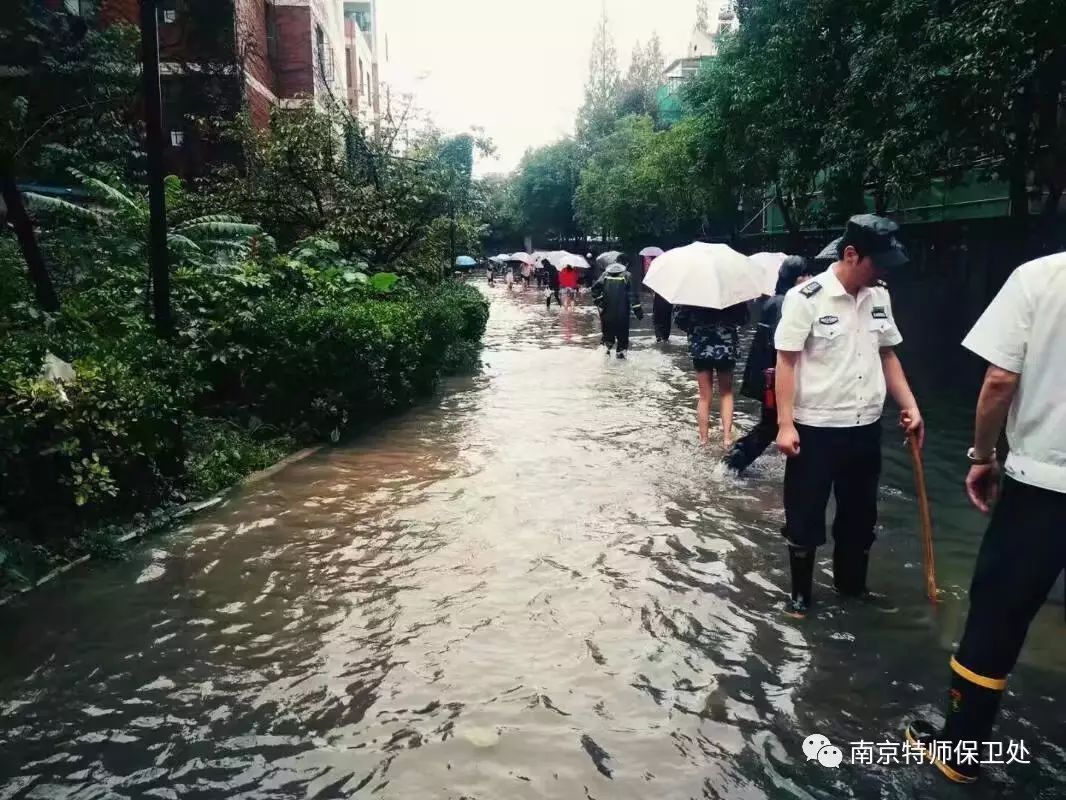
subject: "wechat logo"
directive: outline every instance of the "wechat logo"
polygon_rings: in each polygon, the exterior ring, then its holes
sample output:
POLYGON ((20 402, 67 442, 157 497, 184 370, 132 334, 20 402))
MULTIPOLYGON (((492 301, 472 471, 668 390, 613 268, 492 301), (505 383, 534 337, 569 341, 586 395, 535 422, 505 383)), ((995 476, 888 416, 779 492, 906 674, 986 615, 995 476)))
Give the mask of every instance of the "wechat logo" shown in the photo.
POLYGON ((809 761, 816 760, 821 766, 834 769, 840 766, 843 760, 843 753, 840 748, 832 744, 828 738, 820 734, 812 734, 805 739, 803 745, 803 751, 809 761))

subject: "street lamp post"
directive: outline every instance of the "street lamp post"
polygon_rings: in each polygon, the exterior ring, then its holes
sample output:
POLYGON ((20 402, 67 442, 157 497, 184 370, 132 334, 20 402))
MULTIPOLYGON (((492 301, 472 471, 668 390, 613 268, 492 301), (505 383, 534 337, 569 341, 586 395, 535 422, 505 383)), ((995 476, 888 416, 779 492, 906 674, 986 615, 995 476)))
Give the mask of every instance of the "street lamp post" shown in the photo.
POLYGON ((158 0, 141 0, 142 75, 146 132, 147 174, 149 201, 148 260, 153 292, 153 312, 157 333, 163 337, 170 337, 173 327, 170 299, 170 285, 168 261, 166 209, 164 189, 163 138, 157 11, 158 0))

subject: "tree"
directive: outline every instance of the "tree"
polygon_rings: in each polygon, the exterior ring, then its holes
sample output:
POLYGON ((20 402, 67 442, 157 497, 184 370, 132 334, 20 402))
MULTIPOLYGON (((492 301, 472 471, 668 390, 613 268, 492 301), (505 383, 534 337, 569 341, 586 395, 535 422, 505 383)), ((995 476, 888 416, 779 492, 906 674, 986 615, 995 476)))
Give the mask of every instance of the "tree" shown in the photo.
POLYGON ((662 75, 664 68, 664 59, 658 34, 654 34, 643 48, 639 42, 635 45, 626 76, 620 87, 618 103, 618 112, 620 116, 632 115, 649 116, 658 122, 658 110, 657 93, 662 83, 662 75))
POLYGON ((558 240, 575 240, 581 233, 575 220, 574 197, 580 178, 584 155, 583 149, 574 139, 566 138, 547 146, 526 152, 521 161, 514 182, 514 195, 526 232, 534 236, 558 240))
POLYGON ((462 134, 446 140, 440 147, 440 160, 448 171, 447 179, 448 185, 447 191, 449 200, 449 267, 453 264, 457 255, 457 220, 459 215, 465 215, 470 200, 471 178, 472 174, 474 141, 470 134, 462 134))
POLYGON ((478 195, 482 222, 484 226, 484 240, 487 247, 491 248, 491 252, 506 251, 510 252, 521 249, 525 223, 519 210, 516 188, 517 177, 505 175, 488 175, 475 183, 475 191, 478 195))
POLYGON ((1035 0, 870 0, 857 4, 843 0, 743 0, 737 5, 742 27, 688 89, 686 99, 700 127, 701 159, 707 181, 738 196, 757 187, 769 192, 795 239, 802 223, 838 221, 864 207, 869 193, 878 212, 887 213, 938 177, 953 181, 983 173, 1007 181, 1019 236, 1028 235, 1031 193, 1044 197, 1044 221, 1055 220, 1066 178, 1066 146, 1060 109, 1066 83, 1066 5, 1035 0))
POLYGON ((707 0, 697 0, 696 17, 696 28, 704 32, 710 32, 710 15, 707 0))
POLYGON ((610 30, 608 16, 604 5, 591 50, 588 77, 585 87, 585 101, 578 114, 577 130, 579 139, 586 145, 610 132, 617 117, 618 96, 620 81, 616 49, 610 30))
POLYGON ((79 17, 48 10, 34 0, 17 0, 3 4, 0 14, 0 49, 9 68, 0 82, 0 186, 38 303, 46 310, 57 311, 60 302, 18 184, 30 175, 37 180, 62 180, 67 167, 74 166, 109 179, 128 174, 131 156, 139 155, 137 131, 129 119, 129 98, 137 91, 136 32, 126 26, 112 26, 101 32, 87 27, 79 17))
POLYGON ((259 130, 243 119, 229 131, 239 142, 245 158, 240 166, 220 165, 211 183, 212 199, 219 209, 235 211, 243 218, 257 220, 285 248, 311 235, 330 237, 341 245, 345 257, 362 260, 379 269, 423 270, 427 261, 438 263, 448 256, 449 236, 439 237, 439 225, 448 223, 462 198, 453 200, 452 192, 466 193, 469 188, 472 138, 463 136, 447 141, 434 129, 409 134, 402 156, 395 151, 396 138, 406 125, 383 122, 381 137, 367 131, 339 104, 329 104, 325 109, 303 108, 275 112, 269 130, 259 130), (432 234, 434 249, 430 255, 425 248, 432 234))
POLYGON ((720 198, 730 194, 734 207, 749 191, 770 192, 782 214, 795 246, 799 245, 800 224, 813 212, 810 201, 819 186, 832 197, 825 202, 830 208, 847 207, 854 213, 853 196, 835 205, 843 190, 833 191, 856 173, 853 154, 839 152, 828 158, 822 143, 827 130, 837 124, 837 94, 849 75, 854 12, 845 0, 828 0, 814 5, 800 0, 760 0, 743 9, 745 20, 737 34, 724 42, 717 58, 690 83, 684 95, 698 122, 702 171, 713 195, 720 198), (803 65, 803 75, 796 74, 797 65, 803 65))

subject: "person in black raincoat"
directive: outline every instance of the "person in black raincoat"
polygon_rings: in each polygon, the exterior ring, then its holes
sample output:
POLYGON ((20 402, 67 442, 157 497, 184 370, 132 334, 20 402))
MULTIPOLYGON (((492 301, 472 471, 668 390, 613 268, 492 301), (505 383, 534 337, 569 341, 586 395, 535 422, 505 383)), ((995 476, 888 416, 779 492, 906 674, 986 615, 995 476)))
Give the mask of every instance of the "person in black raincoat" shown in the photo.
POLYGON ((653 291, 653 322, 656 340, 658 342, 665 342, 669 341, 673 322, 674 306, 659 294, 653 291))
POLYGON ((547 282, 548 293, 546 297, 546 308, 550 309, 553 296, 558 306, 562 307, 562 301, 559 294, 560 285, 558 272, 554 266, 546 259, 541 261, 544 269, 545 278, 547 282))
POLYGON ((629 344, 630 318, 631 312, 639 320, 643 319, 643 310, 631 276, 624 264, 616 262, 608 266, 592 287, 591 291, 594 302, 600 311, 602 334, 602 341, 609 355, 612 349, 617 345, 617 358, 623 359, 629 344))
POLYGON ((776 438, 778 430, 776 406, 767 403, 767 388, 772 391, 772 384, 768 388, 766 370, 773 369, 776 363, 776 350, 774 346, 774 334, 781 317, 781 310, 786 292, 797 284, 813 277, 813 269, 804 257, 788 256, 780 267, 774 296, 766 299, 761 305, 759 320, 744 372, 741 394, 763 403, 760 421, 749 433, 737 441, 725 458, 726 465, 737 472, 741 472, 757 459, 776 438))

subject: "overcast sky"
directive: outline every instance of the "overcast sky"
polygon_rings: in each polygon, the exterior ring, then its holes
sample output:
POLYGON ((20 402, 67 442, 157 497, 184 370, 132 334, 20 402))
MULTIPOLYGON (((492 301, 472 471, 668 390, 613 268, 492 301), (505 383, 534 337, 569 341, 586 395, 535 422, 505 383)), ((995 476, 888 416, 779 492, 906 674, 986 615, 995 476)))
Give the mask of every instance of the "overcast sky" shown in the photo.
MULTIPOLYGON (((413 91, 417 103, 447 132, 460 132, 479 124, 498 146, 498 159, 477 164, 478 174, 510 171, 518 162, 527 147, 541 145, 573 132, 575 114, 582 101, 590 50, 602 0, 378 0, 379 45, 383 50, 388 36, 389 64, 386 73, 404 91, 413 91)), ((657 30, 667 62, 682 55, 695 22, 697 0, 605 0, 623 73, 636 40, 646 41, 657 30)), ((711 19, 718 12, 718 1, 710 0, 711 19)))

